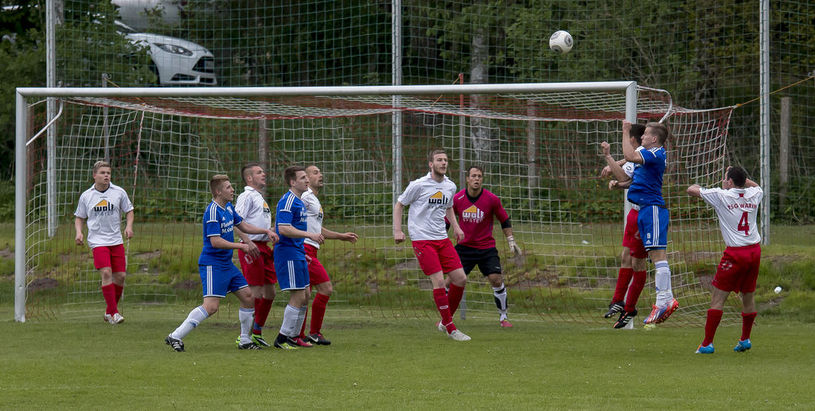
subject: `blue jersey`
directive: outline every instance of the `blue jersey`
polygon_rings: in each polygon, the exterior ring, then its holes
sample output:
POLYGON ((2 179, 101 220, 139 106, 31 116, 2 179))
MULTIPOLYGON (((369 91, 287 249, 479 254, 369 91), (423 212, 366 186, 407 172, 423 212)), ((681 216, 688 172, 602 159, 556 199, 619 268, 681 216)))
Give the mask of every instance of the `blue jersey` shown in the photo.
POLYGON ((200 265, 223 265, 232 263, 233 250, 216 248, 212 246, 210 238, 218 236, 229 242, 234 242, 234 226, 241 224, 243 220, 234 209, 230 201, 223 208, 213 200, 207 207, 204 213, 203 220, 203 248, 198 263, 200 265))
POLYGON ((630 187, 628 193, 628 199, 629 201, 642 207, 652 205, 664 207, 665 203, 662 194, 663 175, 666 167, 666 150, 662 147, 658 147, 647 150, 643 149, 638 150, 643 159, 643 164, 637 164, 635 167, 630 187))
POLYGON ((279 240, 274 249, 274 257, 275 261, 291 260, 305 260, 304 238, 293 238, 287 237, 281 234, 279 228, 282 225, 288 225, 303 231, 307 231, 307 216, 305 206, 301 199, 292 192, 288 191, 282 197, 277 205, 276 211, 275 232, 279 235, 279 240))

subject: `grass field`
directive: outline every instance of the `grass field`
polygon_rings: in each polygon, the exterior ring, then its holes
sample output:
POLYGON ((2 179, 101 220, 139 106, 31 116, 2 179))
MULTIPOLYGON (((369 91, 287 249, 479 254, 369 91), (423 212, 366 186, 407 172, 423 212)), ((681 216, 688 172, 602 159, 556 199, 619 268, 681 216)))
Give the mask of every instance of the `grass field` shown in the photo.
POLYGON ((277 350, 239 351, 234 347, 238 319, 220 315, 206 321, 186 338, 187 353, 175 353, 162 340, 187 314, 180 309, 146 308, 128 311, 128 321, 115 327, 101 321, 16 323, 0 321, 0 362, 3 368, 0 378, 0 409, 171 409, 281 409, 285 408, 376 409, 587 409, 815 409, 812 338, 815 325, 759 318, 753 333, 754 349, 741 355, 731 351, 741 327, 722 327, 716 336, 717 353, 705 356, 693 354, 703 334, 700 328, 669 328, 622 330, 563 324, 519 323, 513 329, 499 329, 494 321, 462 320, 459 326, 474 338, 469 343, 454 342, 435 330, 432 320, 349 318, 328 316, 324 333, 334 341, 331 346, 284 352, 277 350))

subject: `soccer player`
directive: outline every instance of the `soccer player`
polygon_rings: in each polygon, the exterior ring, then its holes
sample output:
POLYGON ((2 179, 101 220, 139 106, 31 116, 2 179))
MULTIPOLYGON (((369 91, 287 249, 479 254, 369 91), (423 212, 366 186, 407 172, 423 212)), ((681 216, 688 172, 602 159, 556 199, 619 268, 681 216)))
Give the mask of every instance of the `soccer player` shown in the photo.
POLYGON ((493 235, 493 216, 497 217, 510 249, 516 255, 521 254, 521 250, 515 242, 509 216, 503 207, 500 198, 482 186, 483 182, 483 169, 478 166, 471 166, 467 172, 466 181, 467 187, 454 195, 453 204, 453 209, 465 236, 462 241, 458 241, 455 247, 463 267, 465 275, 469 274, 477 264, 483 276, 487 277, 493 289, 494 300, 499 312, 499 323, 501 327, 513 327, 507 318, 507 293, 503 280, 501 264, 493 235))
MULTIPOLYGON (((665 321, 679 306, 673 295, 671 285, 671 274, 667 259, 667 233, 670 216, 662 195, 663 176, 666 166, 666 151, 663 146, 669 135, 669 130, 664 124, 653 122, 647 123, 642 139, 642 149, 636 150, 631 141, 630 136, 632 124, 624 119, 622 145, 625 160, 634 163, 635 167, 628 193, 628 200, 640 207, 637 223, 641 239, 650 259, 654 262, 656 270, 655 281, 657 296, 651 312, 644 321, 645 324, 656 324, 665 321)), ((624 316, 633 316, 637 313, 625 311, 624 316)))
POLYGON ((445 331, 451 339, 458 341, 469 341, 471 338, 456 328, 452 318, 463 296, 466 278, 461 262, 447 234, 445 223, 445 216, 451 224, 457 241, 461 241, 465 238, 452 210, 453 203, 452 198, 456 190, 455 184, 445 176, 448 165, 448 159, 444 150, 434 150, 429 153, 428 159, 429 173, 424 177, 411 181, 394 205, 393 216, 393 236, 397 244, 405 241, 405 235, 402 230, 402 214, 405 206, 410 206, 408 218, 408 229, 412 242, 414 253, 424 274, 430 278, 433 288, 434 301, 441 316, 441 321, 438 325, 439 330, 445 331), (449 277, 449 293, 445 291, 444 273, 449 277))
MULTIPOLYGON (((621 263, 614 293, 608 310, 603 318, 609 318, 618 313, 620 314, 613 328, 624 328, 630 323, 637 312, 636 307, 639 297, 646 281, 646 260, 647 254, 640 237, 637 225, 639 207, 635 204, 628 202, 630 209, 626 217, 621 254, 621 263)), ((615 178, 609 182, 609 189, 625 189, 629 187, 632 180, 635 164, 624 160, 617 162, 610 154, 610 145, 605 141, 601 144, 607 165, 602 169, 601 178, 611 174, 615 178)), ((645 126, 638 124, 632 124, 630 134, 632 145, 641 146, 641 138, 645 130, 645 126)))
POLYGON ((720 228, 726 247, 712 283, 711 308, 707 311, 704 338, 695 353, 710 354, 714 353, 713 339, 723 313, 724 302, 731 291, 742 292, 742 333, 740 339, 734 348, 734 352, 743 352, 751 348, 750 334, 756 315, 754 296, 761 254, 760 239, 756 222, 757 211, 763 196, 763 191, 756 183, 748 178, 745 171, 740 167, 728 167, 721 188, 706 189, 694 184, 687 189, 687 193, 691 196, 700 198, 713 207, 718 217, 720 228))
MULTIPOLYGON (((316 255, 321 245, 310 238, 304 238, 304 247, 306 254, 310 259, 307 263, 310 287, 317 289, 312 305, 312 313, 309 334, 305 335, 305 320, 301 326, 300 338, 310 343, 321 345, 328 345, 332 343, 322 335, 321 329, 327 304, 333 291, 333 287, 327 272, 316 255)), ((321 170, 315 165, 310 165, 305 168, 310 187, 302 194, 301 198, 306 210, 307 227, 306 231, 315 234, 322 234, 324 239, 336 239, 353 243, 357 241, 358 235, 352 232, 340 233, 329 230, 322 225, 324 213, 317 195, 324 184, 321 170)))
POLYGON ((299 333, 306 317, 308 296, 306 289, 309 285, 309 273, 303 239, 308 238, 319 245, 325 241, 322 234, 308 232, 306 207, 301 198, 308 188, 309 182, 305 169, 300 166, 290 166, 284 172, 284 180, 290 189, 282 197, 277 205, 275 228, 281 239, 274 250, 275 269, 278 275, 278 281, 281 291, 290 291, 290 299, 285 309, 282 324, 273 346, 282 349, 296 349, 300 346, 311 347, 310 343, 300 342, 299 333))
POLYGON ((250 339, 254 310, 254 301, 245 278, 232 262, 233 249, 241 250, 252 258, 258 258, 260 254, 256 245, 248 238, 247 234, 264 234, 274 242, 278 238, 271 230, 257 227, 244 220, 234 209, 231 202, 234 196, 234 189, 226 175, 213 175, 209 184, 213 199, 208 205, 203 215, 203 247, 198 261, 203 293, 203 303, 191 311, 181 325, 165 338, 165 342, 178 352, 184 352, 183 338, 207 318, 217 312, 221 300, 231 291, 240 301, 239 315, 240 329, 240 337, 236 342, 239 349, 255 350, 262 348, 250 339), (243 242, 234 242, 234 227, 241 229, 238 233, 243 242))
MULTIPOLYGON (((248 235, 249 239, 257 246, 260 254, 257 258, 253 258, 242 250, 238 250, 240 265, 254 300, 254 318, 251 335, 251 340, 260 346, 267 347, 272 346, 262 336, 262 331, 271 308, 275 295, 275 285, 277 280, 274 268, 273 253, 268 244, 271 240, 266 233, 248 235)), ((250 163, 243 167, 241 172, 245 185, 244 192, 239 195, 236 201, 235 210, 246 222, 265 230, 270 230, 272 221, 270 208, 264 198, 267 175, 259 163, 250 163)))
POLYGON ((126 273, 126 260, 121 229, 121 216, 125 214, 126 223, 124 234, 129 239, 133 237, 134 208, 125 190, 111 182, 112 168, 106 161, 98 161, 93 165, 92 174, 94 184, 80 195, 78 205, 75 211, 75 241, 77 245, 84 245, 83 224, 87 220, 88 231, 87 242, 92 251, 95 269, 99 270, 101 278, 101 289, 106 305, 104 320, 111 324, 120 324, 125 320, 118 310, 118 303, 122 296, 126 273))

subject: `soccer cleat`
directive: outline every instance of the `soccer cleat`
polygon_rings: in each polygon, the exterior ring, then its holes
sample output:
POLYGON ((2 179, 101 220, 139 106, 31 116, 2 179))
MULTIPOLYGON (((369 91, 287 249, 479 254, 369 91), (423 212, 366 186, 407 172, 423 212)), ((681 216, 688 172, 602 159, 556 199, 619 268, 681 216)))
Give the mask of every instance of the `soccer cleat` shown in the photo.
POLYGON ((275 341, 274 343, 274 347, 277 348, 287 350, 294 350, 298 349, 297 345, 296 344, 292 338, 288 337, 282 340, 278 337, 275 341))
POLYGON ((103 318, 105 322, 110 323, 112 324, 112 320, 113 316, 109 314, 105 313, 103 318))
POLYGON ((714 352, 714 347, 712 343, 710 345, 704 346, 700 344, 697 349, 695 353, 698 354, 713 354, 714 352))
POLYGON ((271 345, 259 334, 251 334, 251 340, 256 344, 259 346, 264 347, 270 347, 271 345))
POLYGON ((238 338, 237 344, 237 348, 241 350, 258 350, 262 349, 262 347, 252 341, 245 343, 241 344, 239 339, 238 338))
POLYGON ((305 348, 309 348, 313 347, 313 345, 307 341, 300 337, 296 337, 295 339, 294 337, 294 342, 297 346, 305 348))
POLYGON ((679 305, 677 299, 672 299, 666 307, 662 309, 655 322, 657 324, 661 323, 665 321, 670 317, 672 313, 678 309, 679 305))
POLYGON ((170 346, 177 352, 184 352, 185 350, 183 341, 179 339, 176 339, 168 335, 165 339, 165 343, 170 346))
POLYGON ((734 352, 744 352, 750 349, 751 349, 752 345, 750 340, 749 338, 745 340, 739 340, 739 341, 735 347, 733 348, 734 352))
POLYGON ((636 309, 630 312, 623 311, 620 315, 618 319, 613 326, 613 328, 618 329, 624 328, 631 323, 634 317, 637 316, 637 311, 636 309))
POLYGON ((506 319, 500 321, 500 326, 503 328, 511 328, 514 326, 506 319))
POLYGON ((461 330, 456 329, 449 333, 448 336, 452 339, 456 341, 470 341, 471 339, 469 336, 460 331, 461 330))
POLYGON ((111 323, 109 324, 119 324, 125 321, 124 317, 119 313, 118 312, 113 314, 109 322, 111 323))
POLYGON ((306 337, 307 341, 317 345, 329 345, 332 343, 324 337, 321 333, 313 333, 315 334, 310 334, 306 337))
POLYGON ((604 314, 604 318, 610 318, 615 315, 615 314, 624 312, 624 302, 622 301, 618 301, 616 302, 612 302, 609 306, 609 310, 604 314))
POLYGON ((437 323, 437 329, 441 332, 447 333, 447 329, 446 328, 442 323, 443 322, 439 321, 437 323))

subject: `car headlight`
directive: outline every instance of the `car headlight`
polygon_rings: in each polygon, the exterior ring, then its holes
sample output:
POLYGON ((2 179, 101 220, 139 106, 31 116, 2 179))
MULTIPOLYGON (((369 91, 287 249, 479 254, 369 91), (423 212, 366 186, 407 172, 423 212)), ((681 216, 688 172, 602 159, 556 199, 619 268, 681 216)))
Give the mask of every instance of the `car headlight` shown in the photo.
POLYGON ((158 47, 166 52, 174 54, 182 55, 187 56, 192 56, 193 52, 183 47, 177 45, 158 43, 153 43, 158 47))

